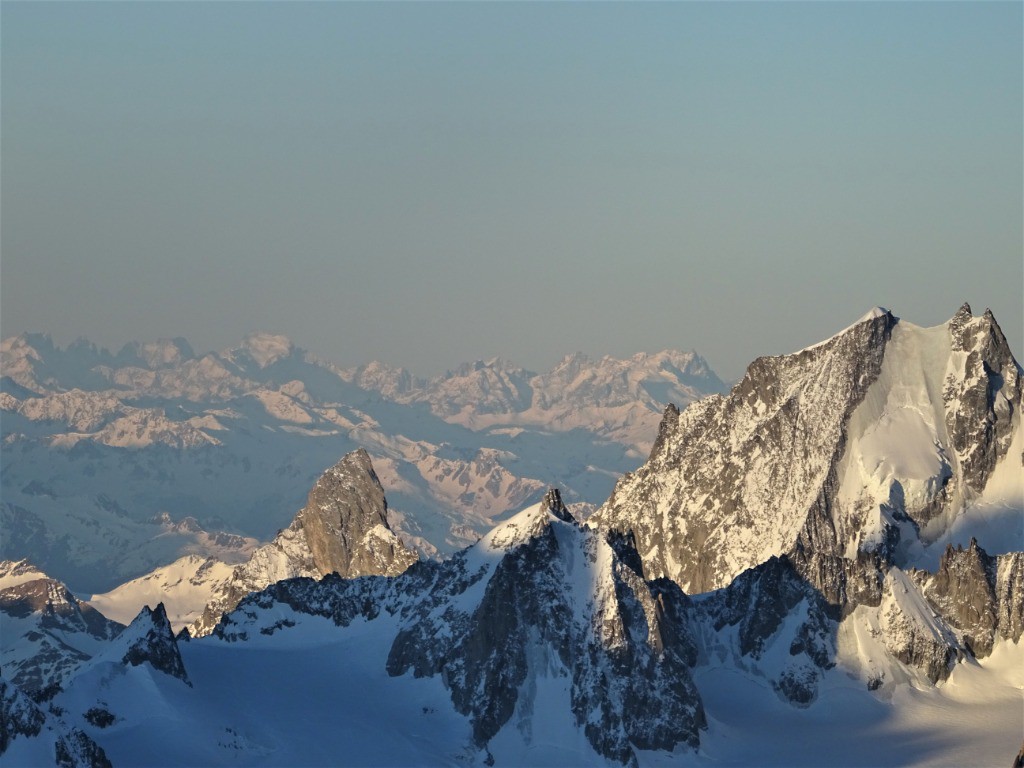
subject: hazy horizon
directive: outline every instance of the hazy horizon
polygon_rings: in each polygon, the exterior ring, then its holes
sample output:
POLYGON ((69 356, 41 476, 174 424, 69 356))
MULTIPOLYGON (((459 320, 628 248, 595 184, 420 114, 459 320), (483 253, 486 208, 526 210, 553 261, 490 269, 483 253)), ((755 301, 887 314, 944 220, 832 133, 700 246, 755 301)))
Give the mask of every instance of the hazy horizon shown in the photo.
POLYGON ((302 347, 346 367, 378 359, 428 377, 464 362, 498 356, 544 371, 569 352, 622 357, 669 348, 698 351, 723 379, 735 379, 756 356, 789 353, 832 335, 878 304, 917 326, 942 324, 967 300, 977 315, 990 306, 1018 356, 1024 340, 1024 56, 1020 3, 838 4, 131 4, 86 2, 0 5, 0 239, 0 333, 44 332, 62 347, 81 335, 115 353, 125 342, 184 336, 198 352, 233 347, 250 331, 281 333, 302 347))
MULTIPOLYGON (((442 368, 424 371, 399 361, 387 361, 377 357, 359 360, 335 359, 293 337, 286 333, 265 329, 256 329, 233 341, 216 347, 197 346, 192 339, 182 336, 166 336, 129 339, 117 344, 105 344, 81 334, 73 338, 58 338, 47 332, 30 330, 9 334, 4 332, 3 339, 21 335, 39 333, 50 338, 56 347, 66 350, 72 344, 84 340, 114 355, 133 342, 148 343, 183 339, 188 342, 196 356, 223 352, 241 347, 250 336, 259 335, 284 336, 296 347, 319 358, 344 368, 351 368, 377 361, 406 369, 415 376, 428 378, 451 371, 464 364, 487 362, 497 358, 536 373, 543 373, 551 369, 567 356, 580 353, 596 361, 606 356, 624 360, 637 354, 657 354, 665 351, 692 352, 705 359, 714 373, 727 383, 739 381, 747 366, 757 358, 752 358, 734 375, 724 375, 700 349, 691 345, 683 345, 653 349, 641 349, 621 354, 602 352, 592 352, 580 349, 566 350, 540 366, 529 365, 505 355, 477 356, 466 357, 442 368)), ((1002 325, 997 314, 993 313, 1007 337, 1015 357, 1019 354, 1006 330, 1002 325)), ((757 356, 797 353, 802 347, 757 356)), ((974 316, 980 316, 986 310, 971 306, 974 316)), ((904 318, 893 312, 900 321, 920 325, 909 318, 904 318)), ((844 330, 845 327, 810 343, 816 343, 844 330)))

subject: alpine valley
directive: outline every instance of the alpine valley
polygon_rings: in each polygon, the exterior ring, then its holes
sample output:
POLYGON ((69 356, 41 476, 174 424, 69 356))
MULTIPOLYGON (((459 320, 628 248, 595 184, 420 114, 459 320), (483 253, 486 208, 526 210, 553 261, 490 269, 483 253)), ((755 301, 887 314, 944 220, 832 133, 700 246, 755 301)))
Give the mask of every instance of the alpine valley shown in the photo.
POLYGON ((1024 451, 1021 371, 994 317, 963 306, 945 325, 922 329, 879 307, 831 338, 791 355, 757 359, 730 392, 695 353, 666 352, 620 360, 568 357, 550 373, 534 374, 500 361, 472 364, 428 382, 378 364, 344 371, 276 337, 252 336, 239 349, 197 357, 183 340, 129 346, 114 356, 83 342, 61 351, 43 337, 21 336, 3 342, 3 556, 0 571, 0 761, 5 765, 549 765, 1011 766, 1024 738, 1024 451))

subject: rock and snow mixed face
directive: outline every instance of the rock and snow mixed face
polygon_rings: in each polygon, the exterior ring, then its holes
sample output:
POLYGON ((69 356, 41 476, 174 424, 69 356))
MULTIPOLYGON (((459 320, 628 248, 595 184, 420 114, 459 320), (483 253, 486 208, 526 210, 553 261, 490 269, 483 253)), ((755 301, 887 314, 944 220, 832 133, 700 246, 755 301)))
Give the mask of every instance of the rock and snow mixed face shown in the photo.
POLYGON ((847 571, 866 556, 911 566, 967 528, 968 519, 995 534, 985 544, 996 552, 1024 548, 1024 486, 1020 471, 1022 449, 1020 369, 990 313, 974 319, 965 305, 945 327, 917 328, 880 309, 829 340, 792 355, 758 359, 728 396, 707 398, 681 412, 669 407, 647 464, 620 480, 611 498, 594 517, 592 523, 635 534, 648 576, 667 576, 692 593, 723 587, 744 570, 788 552, 835 602, 847 600, 847 571))
POLYGON ((344 627, 355 621, 393 617, 387 670, 391 676, 438 677, 444 681, 456 711, 469 718, 475 747, 485 750, 509 728, 527 737, 549 704, 535 697, 539 685, 569 710, 560 716, 573 722, 598 754, 620 763, 634 762, 634 749, 672 749, 677 745, 696 746, 705 722, 700 700, 688 672, 697 654, 687 623, 688 599, 668 581, 649 585, 637 572, 636 553, 622 537, 606 537, 575 522, 554 491, 541 504, 529 508, 494 529, 477 544, 443 563, 423 562, 396 579, 344 581, 332 576, 318 582, 301 579, 282 582, 246 599, 216 628, 217 637, 238 642, 294 626, 293 612, 321 615, 344 627))
MULTIPOLYGON (((360 763, 454 762, 512 764, 638 764, 757 762, 790 765, 797 752, 766 731, 752 741, 745 737, 758 716, 799 730, 849 717, 855 730, 894 713, 916 713, 902 727, 938 736, 979 705, 984 713, 985 749, 971 752, 962 726, 952 738, 957 761, 970 753, 985 761, 1006 747, 1007 738, 988 738, 1007 725, 1020 696, 1005 672, 1019 641, 1024 589, 1020 556, 990 557, 976 546, 948 550, 940 573, 889 570, 878 607, 859 606, 845 618, 782 556, 741 574, 729 587, 690 599, 669 580, 644 581, 639 555, 629 537, 579 526, 553 491, 542 502, 505 521, 472 547, 444 562, 420 561, 398 576, 299 578, 283 580, 245 598, 208 637, 177 643, 162 607, 144 610, 123 633, 78 668, 52 702, 66 727, 77 728, 103 747, 115 762, 144 763, 155 753, 185 763, 290 764, 332 763, 341 748, 360 763), (991 662, 973 663, 969 644, 980 645, 991 622, 975 619, 995 615, 991 662), (910 681, 929 698, 905 702, 900 681, 910 681), (952 699, 930 685, 943 679, 952 699), (790 712, 812 708, 802 721, 790 712)), ((837 738, 867 763, 873 750, 898 747, 898 734, 866 747, 841 728, 828 728, 830 749, 837 738)), ((19 755, 40 742, 30 735, 17 745, 19 755)), ((903 748, 896 763, 914 759, 913 751, 903 748)))
POLYGON ((11 682, 0 678, 0 754, 7 765, 55 765, 64 768, 111 768, 111 764, 104 751, 80 729, 66 726, 59 718, 46 711, 11 682))
POLYGON ((0 664, 6 677, 27 693, 43 697, 51 695, 78 667, 104 647, 107 642, 119 633, 123 625, 109 620, 88 604, 78 600, 63 583, 50 578, 26 561, 0 561, 0 664))
MULTIPOLYGON (((871 763, 858 731, 891 717, 916 733, 950 733, 957 762, 982 754, 972 742, 984 730, 983 762, 1017 745, 1002 732, 1019 724, 1021 635, 1024 630, 1024 555, 1021 550, 1021 373, 990 313, 975 319, 965 306, 947 326, 922 330, 877 310, 831 339, 788 357, 758 359, 730 395, 667 410, 648 464, 620 482, 613 496, 586 527, 574 520, 557 492, 494 528, 474 545, 443 562, 416 560, 389 528, 383 491, 365 452, 351 454, 320 478, 295 521, 241 567, 195 627, 205 637, 177 646, 164 608, 146 609, 122 634, 68 672, 54 701, 66 722, 130 763, 156 744, 188 762, 325 762, 340 749, 353 749, 361 762, 458 761, 663 764, 681 756, 694 763, 791 763, 794 755, 763 722, 781 723, 830 750, 837 739, 871 763), (387 722, 395 744, 358 736, 387 722), (838 718, 855 730, 828 729, 827 744, 813 732, 838 718), (976 709, 985 721, 957 725, 976 709), (339 731, 318 741, 328 719, 339 731), (689 599, 676 583, 704 593, 689 599), (243 713, 236 707, 239 695, 252 702, 243 713)), ((236 360, 266 372, 295 364, 295 352, 271 339, 257 339, 236 360)), ((11 590, 38 582, 42 575, 23 563, 6 568, 11 590)), ((36 727, 28 709, 4 703, 3 719, 36 727)), ((915 759, 911 749, 889 734, 894 763, 915 759)), ((177 354, 165 348, 147 354, 172 366, 177 354)), ((302 403, 305 385, 294 385, 287 396, 302 403)))

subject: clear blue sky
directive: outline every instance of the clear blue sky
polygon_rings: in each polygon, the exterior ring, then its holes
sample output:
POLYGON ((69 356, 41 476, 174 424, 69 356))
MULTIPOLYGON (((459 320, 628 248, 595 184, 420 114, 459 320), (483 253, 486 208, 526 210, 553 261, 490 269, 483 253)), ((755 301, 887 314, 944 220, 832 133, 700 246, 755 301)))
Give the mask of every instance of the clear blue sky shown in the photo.
POLYGON ((0 7, 2 71, 0 324, 3 335, 47 331, 61 344, 81 335, 113 349, 130 340, 185 335, 199 351, 230 346, 252 329, 273 330, 342 365, 380 359, 431 375, 464 360, 499 355, 540 370, 568 351, 622 355, 670 347, 697 348, 726 377, 735 377, 754 356, 792 351, 836 332, 876 304, 922 326, 945 322, 963 301, 995 311, 1018 356, 1023 353, 1022 12, 1021 3, 659 3, 655 4, 4 3, 0 7))

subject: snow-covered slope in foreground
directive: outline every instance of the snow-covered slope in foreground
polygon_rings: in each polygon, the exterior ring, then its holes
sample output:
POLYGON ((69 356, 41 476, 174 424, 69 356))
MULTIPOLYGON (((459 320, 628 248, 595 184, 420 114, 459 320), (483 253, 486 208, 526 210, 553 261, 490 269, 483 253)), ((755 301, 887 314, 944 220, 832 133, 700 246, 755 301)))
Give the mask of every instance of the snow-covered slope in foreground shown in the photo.
POLYGON ((208 637, 175 642, 162 607, 144 612, 70 679, 53 701, 68 728, 80 728, 118 765, 464 764, 469 765, 1004 765, 1018 747, 1024 662, 1022 580, 1024 556, 990 557, 977 547, 946 551, 940 573, 888 571, 878 606, 859 606, 842 620, 784 556, 744 572, 726 588, 690 599, 668 580, 644 581, 638 553, 628 537, 581 527, 552 490, 543 501, 499 525, 474 546, 443 562, 420 561, 398 576, 284 580, 248 597, 208 637), (969 649, 989 642, 980 661, 969 649))
MULTIPOLYGON (((145 667, 82 679, 56 702, 70 710, 93 707, 97 693, 118 720, 108 728, 84 727, 116 765, 299 765, 310 766, 483 765, 487 755, 473 746, 471 723, 456 711, 440 677, 390 676, 384 671, 397 620, 386 615, 372 621, 356 620, 341 632, 328 618, 288 613, 295 626, 268 636, 257 633, 246 642, 227 643, 212 637, 178 645, 194 688, 145 667)), ((1008 766, 1020 745, 1024 646, 1004 642, 981 664, 961 665, 940 689, 901 688, 889 702, 876 696, 838 670, 826 675, 817 705, 803 710, 788 705, 761 681, 728 664, 711 663, 694 671, 708 721, 699 750, 636 751, 640 766, 919 766, 1008 766)), ((554 668, 541 667, 529 683, 536 698, 531 712, 521 713, 490 743, 496 766, 617 766, 594 752, 569 713, 568 680, 554 668)))
POLYGON ((650 763, 657 765, 744 765, 819 768, 823 766, 1010 766, 1021 744, 1024 707, 1024 644, 1002 641, 985 661, 958 665, 945 683, 935 689, 901 685, 889 700, 868 692, 862 684, 837 669, 824 675, 816 704, 803 710, 783 703, 770 687, 730 665, 712 663, 694 672, 710 723, 698 756, 678 761, 658 754, 650 763))

